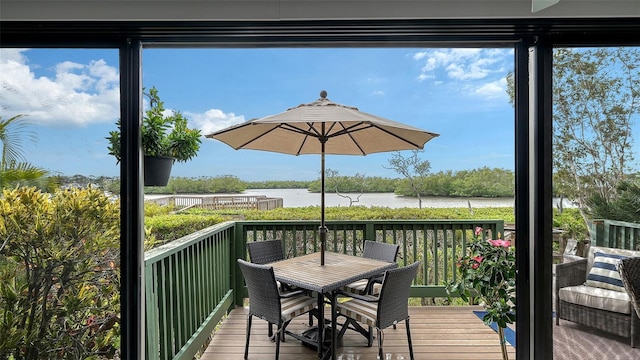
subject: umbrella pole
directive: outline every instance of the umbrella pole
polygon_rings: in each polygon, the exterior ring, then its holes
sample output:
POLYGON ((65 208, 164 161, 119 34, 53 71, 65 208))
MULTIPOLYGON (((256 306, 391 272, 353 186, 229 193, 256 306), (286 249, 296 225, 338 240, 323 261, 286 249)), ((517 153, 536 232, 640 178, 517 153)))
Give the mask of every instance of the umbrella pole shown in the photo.
MULTIPOLYGON (((321 266, 325 266, 325 249, 327 233, 327 229, 325 225, 325 145, 326 139, 320 137, 321 145, 321 224, 319 229, 321 250, 321 266)), ((324 123, 322 124, 323 128, 323 134, 324 132, 324 123)))

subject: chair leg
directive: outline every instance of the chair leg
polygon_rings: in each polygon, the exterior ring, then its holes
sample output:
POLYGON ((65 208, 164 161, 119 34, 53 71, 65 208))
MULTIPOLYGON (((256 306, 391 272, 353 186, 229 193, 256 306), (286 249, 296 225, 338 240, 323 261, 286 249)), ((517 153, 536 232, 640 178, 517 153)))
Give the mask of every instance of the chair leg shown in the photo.
POLYGON ((277 360, 279 359, 280 341, 281 337, 280 333, 282 332, 283 335, 281 336, 284 336, 284 325, 281 326, 279 325, 276 331, 277 331, 275 335, 276 341, 276 346, 275 359, 277 360))
POLYGON ((287 327, 291 320, 288 321, 284 323, 283 324, 281 328, 281 341, 284 342, 285 342, 286 327, 287 327))
MULTIPOLYGON (((345 333, 348 328, 350 321, 350 319, 346 317, 345 321, 339 331, 337 335, 338 344, 342 342, 342 339, 345 333)), ((336 324, 339 325, 339 323, 336 324)))
POLYGON ((638 345, 638 334, 640 326, 640 319, 637 315, 633 308, 631 310, 631 316, 630 323, 631 321, 630 332, 630 344, 632 348, 636 348, 638 345))
POLYGON ((409 322, 409 318, 408 317, 405 321, 409 348, 410 355, 410 359, 413 360, 414 360, 414 356, 412 344, 412 340, 410 330, 409 322))
POLYGON ((379 359, 382 360, 384 359, 383 350, 383 334, 381 330, 382 329, 377 328, 378 343, 379 353, 379 359))
POLYGON ((371 347, 373 343, 373 337, 374 339, 373 333, 373 329, 370 325, 368 328, 368 334, 367 338, 368 344, 367 342, 367 347, 371 347))
POLYGON ((250 336, 250 332, 252 320, 252 315, 248 315, 247 320, 246 339, 244 357, 244 359, 247 359, 248 357, 249 342, 250 336))

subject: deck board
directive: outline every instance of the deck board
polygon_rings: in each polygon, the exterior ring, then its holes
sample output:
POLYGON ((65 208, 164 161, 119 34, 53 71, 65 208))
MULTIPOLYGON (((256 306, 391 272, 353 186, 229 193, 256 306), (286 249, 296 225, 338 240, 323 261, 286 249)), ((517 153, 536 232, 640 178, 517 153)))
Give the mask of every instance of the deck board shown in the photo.
MULTIPOLYGON (((497 334, 476 317, 472 311, 480 308, 473 307, 410 307, 410 322, 415 359, 471 359, 502 360, 501 351, 497 334)), ((243 359, 245 339, 247 308, 237 308, 232 311, 216 333, 201 359, 206 360, 231 359, 243 359)), ((377 359, 377 342, 370 348, 366 347, 366 340, 361 335, 349 330, 343 340, 343 347, 338 349, 337 358, 341 360, 357 360, 377 359)), ((267 326, 265 321, 254 318, 250 341, 249 360, 274 359, 276 345, 267 338, 267 326)), ((409 359, 405 324, 399 324, 396 330, 389 328, 384 331, 384 348, 386 360, 409 359)), ((293 338, 289 337, 281 345, 280 360, 311 360, 317 358, 315 351, 304 346, 293 338)), ((287 329, 296 332, 302 332, 308 328, 306 315, 295 319, 287 329)), ((509 345, 509 357, 515 359, 515 349, 509 345)))

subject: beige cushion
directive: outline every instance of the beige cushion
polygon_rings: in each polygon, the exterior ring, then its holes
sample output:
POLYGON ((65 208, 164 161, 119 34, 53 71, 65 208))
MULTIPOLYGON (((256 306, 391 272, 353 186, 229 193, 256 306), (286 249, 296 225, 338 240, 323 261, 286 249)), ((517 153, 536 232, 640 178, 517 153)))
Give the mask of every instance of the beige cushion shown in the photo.
MULTIPOLYGON (((365 288, 368 283, 368 279, 362 279, 344 286, 342 289, 344 291, 361 295, 365 295, 365 288)), ((372 289, 372 295, 379 295, 382 285, 379 283, 374 283, 372 289)))
POLYGON ((369 326, 374 327, 376 323, 377 311, 377 302, 368 302, 357 299, 352 299, 342 303, 337 304, 337 313, 344 315, 369 326))
POLYGON ((281 314, 283 321, 287 321, 305 313, 315 308, 316 304, 316 299, 308 296, 302 295, 299 295, 288 298, 281 298, 281 314))
POLYGON ((626 314, 630 314, 631 308, 630 299, 626 292, 623 292, 583 285, 566 287, 560 289, 558 295, 561 300, 567 302, 592 308, 626 314))

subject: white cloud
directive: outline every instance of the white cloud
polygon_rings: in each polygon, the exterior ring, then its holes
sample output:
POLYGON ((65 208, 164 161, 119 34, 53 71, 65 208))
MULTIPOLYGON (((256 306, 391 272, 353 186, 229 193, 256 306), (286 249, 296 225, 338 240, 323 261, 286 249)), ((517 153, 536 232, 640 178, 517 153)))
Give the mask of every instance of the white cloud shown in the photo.
POLYGON ((119 77, 118 69, 109 65, 103 60, 95 60, 86 65, 67 61, 57 64, 53 69, 55 73, 54 77, 37 76, 32 69, 40 66, 36 64, 30 64, 27 57, 28 49, 0 49, 0 109, 9 116, 16 114, 26 114, 31 123, 54 125, 74 125, 81 126, 96 122, 114 122, 119 116, 119 77))
POLYGON ((414 53, 413 58, 415 60, 420 60, 425 57, 427 56, 427 52, 419 52, 415 54, 414 53))
POLYGON ((381 90, 375 90, 377 91, 373 91, 373 95, 379 96, 383 96, 385 95, 385 91, 381 90))
POLYGON ((417 80, 420 81, 420 82, 425 80, 434 78, 434 76, 433 75, 429 75, 424 73, 422 73, 418 75, 417 80))
POLYGON ((422 70, 422 74, 424 74, 432 71, 436 69, 439 64, 439 62, 437 58, 435 57, 434 57, 427 59, 425 62, 425 64, 421 70, 422 70))
POLYGON ((512 60, 512 51, 503 49, 463 49, 437 49, 418 52, 413 55, 413 59, 420 62, 422 66, 416 80, 421 81, 429 79, 439 82, 446 81, 450 83, 459 90, 472 88, 477 90, 472 92, 479 96, 496 97, 501 83, 497 78, 503 78, 506 73, 507 66, 512 60))
MULTIPOLYGON (((108 64, 103 59, 93 60, 86 64, 67 61, 59 63, 52 67, 52 77, 37 76, 34 69, 40 65, 29 63, 27 49, 0 49, 0 108, 4 115, 25 114, 31 123, 48 125, 81 126, 98 122, 115 122, 119 116, 119 72, 117 68, 108 64)), ((204 135, 244 121, 244 116, 237 116, 232 113, 227 114, 217 109, 212 109, 203 113, 183 112, 190 121, 190 126, 200 129, 204 135)), ((165 109, 165 116, 171 115, 175 110, 165 109)), ((148 100, 144 98, 144 109, 148 108, 148 100)))
POLYGON ((482 97, 489 98, 496 98, 507 97, 506 89, 507 87, 507 83, 506 78, 500 78, 502 79, 492 82, 483 84, 483 85, 475 89, 474 93, 482 97))
POLYGON ((203 113, 184 112, 190 121, 191 126, 200 129, 202 134, 206 135, 233 125, 245 122, 244 116, 237 116, 232 113, 225 113, 221 110, 217 109, 211 109, 203 113))

